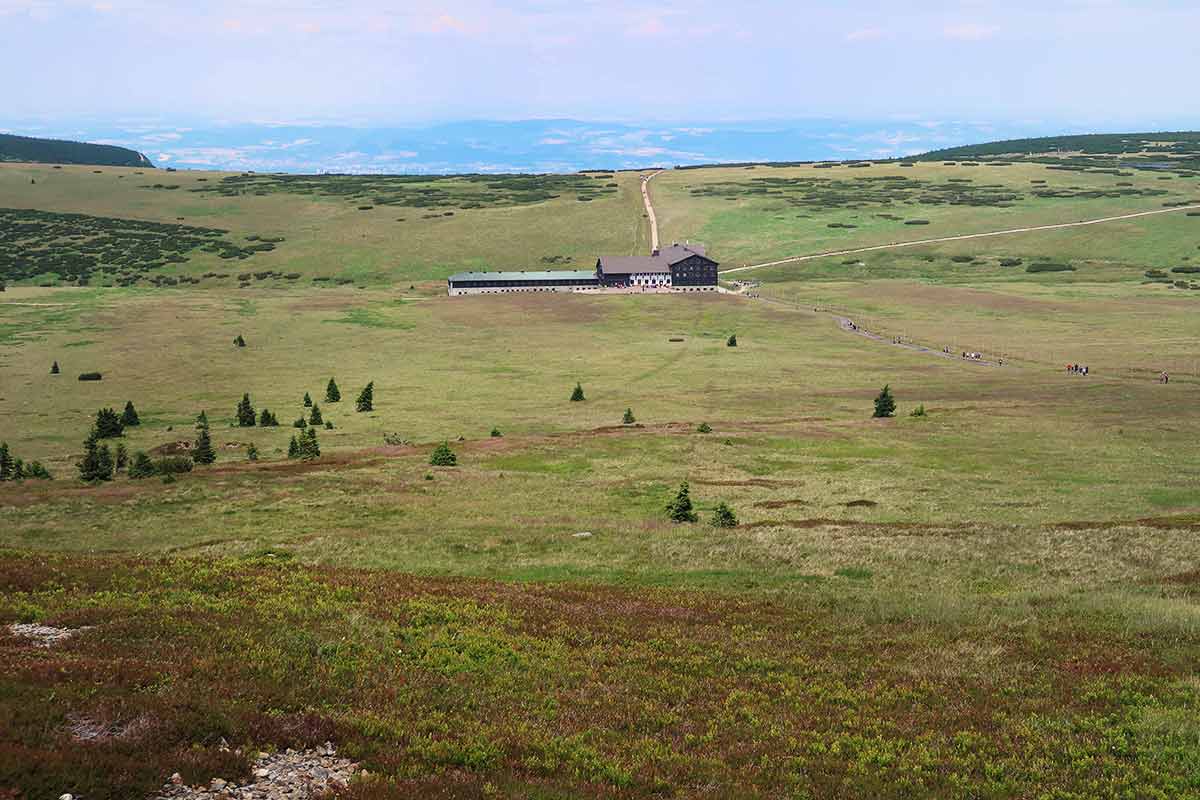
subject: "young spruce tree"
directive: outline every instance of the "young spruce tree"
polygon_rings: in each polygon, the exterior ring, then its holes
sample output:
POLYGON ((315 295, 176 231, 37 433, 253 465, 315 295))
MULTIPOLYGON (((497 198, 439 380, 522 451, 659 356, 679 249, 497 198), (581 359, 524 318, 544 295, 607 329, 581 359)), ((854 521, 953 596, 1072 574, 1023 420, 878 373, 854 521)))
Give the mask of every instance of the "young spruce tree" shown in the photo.
POLYGON ((123 433, 123 425, 119 416, 113 408, 103 408, 98 411, 96 416, 95 427, 97 438, 102 439, 120 437, 123 433))
POLYGON ((670 520, 679 523, 688 523, 697 521, 698 516, 694 510, 690 495, 688 481, 683 481, 675 497, 667 505, 667 510, 670 520))
POLYGON ((356 411, 361 412, 369 412, 373 410, 373 381, 367 384, 362 390, 356 400, 356 411))
POLYGON ((431 455, 430 464, 436 466, 456 466, 457 460, 455 453, 449 447, 446 441, 437 446, 431 455))
POLYGON ((309 393, 305 392, 303 403, 304 407, 308 408, 312 406, 313 402, 309 393))
POLYGON ((570 397, 570 401, 575 402, 581 402, 585 400, 585 396, 581 384, 577 382, 577 384, 570 397))
POLYGON ((341 397, 340 391, 333 377, 331 377, 327 386, 325 399, 327 403, 335 403, 340 401, 341 397))
POLYGON ((636 420, 630 408, 627 408, 623 414, 622 423, 625 425, 629 425, 634 424, 636 420))
POLYGON ((113 474, 113 460, 107 445, 100 443, 96 430, 92 429, 84 443, 85 450, 82 458, 77 464, 80 476, 83 481, 91 483, 112 480, 113 474))
POLYGON ((888 418, 894 415, 896 408, 896 403, 890 391, 890 385, 885 385, 874 401, 874 418, 888 418))
POLYGON ((317 432, 316 428, 310 427, 300 434, 298 444, 298 453, 300 458, 304 460, 312 460, 320 457, 320 449, 317 437, 317 432))
POLYGON ((132 479, 141 479, 153 476, 155 472, 155 468, 153 463, 149 456, 143 451, 137 451, 134 455, 127 472, 128 476, 132 479))
POLYGON ((121 422, 124 427, 132 427, 140 425, 140 418, 131 400, 127 401, 120 419, 121 422))
POLYGON ((0 442, 0 481, 14 480, 14 460, 10 454, 8 446, 6 442, 0 442))
POLYGON ((206 413, 202 411, 198 419, 197 425, 198 433, 192 452, 192 460, 197 464, 213 464, 216 459, 216 453, 211 442, 209 426, 206 413))
POLYGON ((56 375, 60 374, 60 369, 57 361, 54 361, 49 374, 56 375))
POLYGON ((324 422, 322 414, 318 405, 314 402, 310 414, 309 424, 312 426, 321 426, 324 422))
POLYGON ((731 334, 727 340, 727 347, 738 347, 736 334, 731 334))
POLYGON ((720 501, 717 505, 714 510, 712 521, 713 526, 720 528, 732 528, 737 527, 738 523, 737 517, 731 508, 723 501, 720 501))
POLYGON ((244 393, 243 398, 239 401, 237 409, 237 419, 239 427, 254 427, 256 423, 256 414, 249 397, 248 393, 244 393))

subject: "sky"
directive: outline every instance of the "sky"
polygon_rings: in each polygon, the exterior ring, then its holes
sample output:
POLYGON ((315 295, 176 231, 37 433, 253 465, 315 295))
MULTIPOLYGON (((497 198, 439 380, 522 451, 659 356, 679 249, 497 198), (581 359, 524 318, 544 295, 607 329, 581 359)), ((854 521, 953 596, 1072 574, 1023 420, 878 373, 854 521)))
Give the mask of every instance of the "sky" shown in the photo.
POLYGON ((937 119, 971 114, 1013 120, 1134 121, 1190 112, 1198 106, 1200 2, 1193 0, 848 0, 833 3, 796 0, 400 0, 273 0, 184 2, 139 0, 0 0, 0 70, 4 111, 10 117, 179 115, 248 122, 329 122, 372 125, 471 119, 736 120, 820 117, 937 119))

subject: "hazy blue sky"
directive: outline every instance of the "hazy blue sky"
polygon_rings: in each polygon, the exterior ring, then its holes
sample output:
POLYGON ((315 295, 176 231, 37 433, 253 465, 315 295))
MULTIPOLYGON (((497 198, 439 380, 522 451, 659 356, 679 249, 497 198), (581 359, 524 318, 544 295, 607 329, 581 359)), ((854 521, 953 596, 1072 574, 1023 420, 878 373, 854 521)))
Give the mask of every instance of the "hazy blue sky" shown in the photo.
POLYGON ((609 120, 673 120, 792 119, 813 116, 938 122, 970 115, 1021 122, 1068 121, 1072 128, 1193 117, 1200 106, 1200 0, 854 0, 826 2, 747 0, 401 0, 274 0, 185 2, 129 0, 0 0, 0 101, 8 119, 90 114, 124 118, 178 116, 257 122, 335 121, 369 125, 479 118, 566 117, 609 120))

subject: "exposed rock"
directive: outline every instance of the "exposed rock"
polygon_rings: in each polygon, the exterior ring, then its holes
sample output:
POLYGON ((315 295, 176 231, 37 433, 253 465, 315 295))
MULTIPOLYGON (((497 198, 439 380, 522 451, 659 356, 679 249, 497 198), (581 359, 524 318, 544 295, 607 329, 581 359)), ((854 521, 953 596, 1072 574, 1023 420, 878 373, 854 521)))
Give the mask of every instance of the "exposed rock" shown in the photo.
POLYGON ((34 624, 13 623, 8 626, 9 631, 15 636, 32 639, 37 646, 48 647, 63 641, 86 628, 70 629, 34 624))
POLYGON ((253 781, 245 785, 239 785, 221 778, 212 778, 208 786, 192 787, 184 785, 178 773, 174 774, 153 800, 214 800, 218 798, 236 800, 308 800, 345 787, 358 769, 358 765, 346 759, 338 758, 332 743, 326 742, 324 746, 302 751, 289 749, 281 753, 260 753, 253 766, 252 773, 253 781))

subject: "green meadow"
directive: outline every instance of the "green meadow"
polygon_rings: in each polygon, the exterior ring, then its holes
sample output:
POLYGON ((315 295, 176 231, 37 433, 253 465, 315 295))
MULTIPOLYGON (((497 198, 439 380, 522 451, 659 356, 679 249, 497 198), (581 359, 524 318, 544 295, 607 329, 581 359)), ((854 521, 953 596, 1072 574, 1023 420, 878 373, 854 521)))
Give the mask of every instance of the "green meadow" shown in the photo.
MULTIPOLYGON (((1171 270, 1200 260, 1200 219, 1181 212, 1119 223, 801 262, 731 276, 760 283, 742 294, 445 296, 444 276, 463 268, 589 268, 598 254, 644 252, 648 241, 636 173, 536 181, 437 178, 339 184, 258 176, 0 165, 0 207, 106 218, 88 236, 153 235, 159 249, 132 256, 37 226, 27 234, 100 260, 83 286, 55 272, 10 280, 0 299, 0 437, 17 457, 46 465, 55 479, 0 483, 0 623, 33 622, 82 630, 49 649, 0 630, 0 796, 148 797, 176 770, 190 783, 245 777, 251 752, 332 742, 367 770, 345 797, 1179 798, 1200 796, 1200 467, 1195 274, 1171 270), (81 483, 75 466, 97 411, 130 401, 142 421, 108 444, 151 453, 187 452, 206 411, 217 461, 177 476, 81 483), (287 458, 306 392, 321 407, 320 458, 287 458), (672 524, 665 507, 686 480, 700 520, 672 524), (278 416, 280 427, 237 426, 242 395, 278 416), (178 231, 138 228, 134 222, 221 229, 187 250, 178 231), (872 419, 873 399, 887 383, 899 404, 894 418, 872 419), (84 743, 70 733, 81 718, 109 733, 84 743), (719 501, 735 510, 736 528, 709 524, 719 501), (443 441, 458 457, 453 468, 428 463, 443 441), (852 318, 882 341, 842 330, 836 316, 852 318), (371 381, 375 407, 358 413, 354 398, 371 381), (1089 363, 1089 376, 1066 374, 1065 363, 1089 363), (963 360, 968 349, 1005 365, 963 360), (168 250, 184 260, 152 266, 168 250), (330 377, 342 399, 325 401, 330 377)), ((917 162, 917 166, 713 168, 665 171, 650 184, 663 239, 702 241, 724 266, 878 243, 1103 217, 1200 198, 1195 178, 917 162)))

